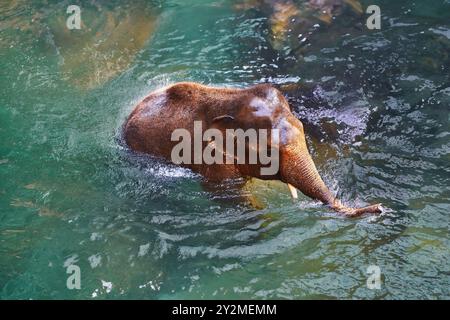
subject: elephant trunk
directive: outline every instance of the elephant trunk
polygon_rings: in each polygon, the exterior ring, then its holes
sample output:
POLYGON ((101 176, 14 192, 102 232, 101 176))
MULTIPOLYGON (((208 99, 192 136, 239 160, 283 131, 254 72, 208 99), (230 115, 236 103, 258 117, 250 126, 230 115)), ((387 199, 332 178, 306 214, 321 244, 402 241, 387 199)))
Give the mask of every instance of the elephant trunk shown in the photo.
POLYGON ((281 170, 282 180, 298 189, 304 194, 314 199, 319 200, 325 204, 330 206, 333 210, 352 216, 356 216, 366 213, 381 213, 381 205, 377 204, 361 208, 350 208, 343 205, 340 200, 336 199, 323 181, 310 155, 306 146, 306 141, 301 141, 297 144, 291 145, 286 148, 282 154, 281 170))

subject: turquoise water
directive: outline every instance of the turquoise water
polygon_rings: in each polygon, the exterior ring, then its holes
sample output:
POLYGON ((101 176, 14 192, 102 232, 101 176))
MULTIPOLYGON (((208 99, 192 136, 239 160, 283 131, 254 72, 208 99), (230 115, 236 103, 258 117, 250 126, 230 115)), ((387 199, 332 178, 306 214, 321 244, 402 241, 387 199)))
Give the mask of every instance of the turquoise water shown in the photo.
MULTIPOLYGON (((249 6, 250 1, 223 1, 178 0, 143 2, 95 1, 81 2, 83 29, 69 32, 65 27, 67 2, 31 2, 7 0, 0 5, 0 297, 4 299, 112 299, 160 299, 227 298, 231 299, 386 298, 390 299, 413 298, 450 299, 449 238, 450 182, 450 1, 376 1, 382 12, 382 30, 366 30, 365 17, 348 8, 338 13, 330 25, 320 22, 304 8, 304 1, 295 2, 300 11, 279 42, 273 40, 275 19, 270 8, 249 6), (266 206, 262 209, 217 198, 201 188, 201 178, 186 170, 130 154, 120 141, 120 127, 133 106, 151 90, 181 80, 240 87, 268 81, 279 85, 285 92, 295 113, 304 121, 314 159, 327 184, 349 204, 383 203, 387 209, 381 217, 341 218, 305 196, 292 203, 285 186, 256 183, 251 191, 266 206), (81 289, 68 290, 66 267, 74 263, 81 268, 81 289), (380 266, 382 285, 378 291, 367 288, 367 267, 373 265, 380 266), (308 39, 299 46, 301 31, 308 39)), ((365 9, 372 1, 361 1, 365 9)))

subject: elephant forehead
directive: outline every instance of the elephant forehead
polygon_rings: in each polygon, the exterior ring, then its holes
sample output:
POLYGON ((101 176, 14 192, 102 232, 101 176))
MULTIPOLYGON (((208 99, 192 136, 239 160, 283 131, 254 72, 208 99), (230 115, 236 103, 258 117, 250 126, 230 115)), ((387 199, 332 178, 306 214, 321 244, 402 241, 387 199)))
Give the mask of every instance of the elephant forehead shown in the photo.
POLYGON ((287 118, 284 117, 279 120, 277 127, 279 129, 280 135, 280 142, 284 144, 287 144, 296 140, 297 140, 301 132, 298 127, 290 122, 287 118))
POLYGON ((250 105, 253 109, 253 114, 257 116, 266 117, 273 117, 274 113, 280 106, 280 101, 277 90, 273 88, 266 89, 266 97, 264 98, 259 97, 255 97, 250 101, 250 105))

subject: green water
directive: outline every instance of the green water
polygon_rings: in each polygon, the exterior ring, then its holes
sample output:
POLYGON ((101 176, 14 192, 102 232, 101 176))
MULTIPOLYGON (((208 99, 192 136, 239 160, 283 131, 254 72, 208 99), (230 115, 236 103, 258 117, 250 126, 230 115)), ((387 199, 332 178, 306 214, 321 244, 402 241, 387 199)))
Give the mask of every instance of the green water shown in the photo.
MULTIPOLYGON (((0 6, 0 298, 19 298, 110 299, 275 298, 290 299, 325 298, 415 298, 450 299, 449 229, 450 193, 450 1, 374 1, 382 10, 382 30, 368 31, 363 19, 348 10, 341 13, 330 26, 315 27, 306 46, 292 51, 297 37, 295 27, 287 33, 284 47, 275 49, 270 38, 270 11, 234 5, 239 1, 176 0, 145 2, 101 1, 81 2, 83 30, 69 32, 65 28, 67 1, 26 2, 6 0, 0 6), (383 203, 388 209, 381 217, 341 218, 305 196, 292 203, 286 189, 261 186, 254 191, 266 205, 262 210, 216 199, 201 187, 201 179, 189 171, 132 155, 120 143, 120 126, 135 104, 153 89, 181 80, 240 87, 267 81, 283 85, 302 84, 285 92, 296 114, 304 121, 314 158, 328 185, 349 204, 383 203), (66 268, 70 263, 81 267, 81 289, 68 290, 66 268), (369 265, 381 267, 382 289, 372 290, 366 286, 369 265)), ((375 3, 364 1, 363 8, 375 3)))

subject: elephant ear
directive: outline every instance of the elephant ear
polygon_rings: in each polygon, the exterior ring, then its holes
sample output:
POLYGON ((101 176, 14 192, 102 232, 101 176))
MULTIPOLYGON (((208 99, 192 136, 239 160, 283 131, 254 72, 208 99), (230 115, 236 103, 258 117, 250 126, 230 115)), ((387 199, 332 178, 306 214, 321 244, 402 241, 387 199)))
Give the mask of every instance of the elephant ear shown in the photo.
MULTIPOLYGON (((233 128, 235 119, 233 116, 225 114, 214 118, 212 120, 209 129, 214 129, 219 130, 222 134, 222 139, 225 139, 221 142, 224 147, 226 143, 226 130, 229 129, 233 128)), ((212 144, 216 144, 214 140, 209 139, 207 143, 208 143, 208 145, 212 144)), ((226 155, 226 151, 224 151, 224 155, 226 155)))
POLYGON ((229 115, 222 115, 217 117, 216 117, 211 121, 214 123, 229 122, 234 120, 235 118, 233 116, 229 115))
POLYGON ((222 131, 227 128, 231 128, 233 124, 232 124, 235 119, 233 116, 229 115, 222 115, 217 117, 216 117, 212 120, 211 124, 211 128, 213 128, 218 129, 222 131))

